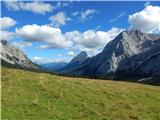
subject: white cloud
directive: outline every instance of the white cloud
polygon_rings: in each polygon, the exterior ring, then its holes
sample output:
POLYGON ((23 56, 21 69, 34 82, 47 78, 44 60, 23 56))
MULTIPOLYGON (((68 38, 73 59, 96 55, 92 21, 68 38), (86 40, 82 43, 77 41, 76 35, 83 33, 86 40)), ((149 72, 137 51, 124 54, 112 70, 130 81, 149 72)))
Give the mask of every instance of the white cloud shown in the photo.
POLYGON ((75 54, 73 51, 69 51, 68 54, 68 56, 74 56, 75 54))
POLYGON ((13 42, 12 44, 17 47, 21 49, 25 49, 24 48, 32 46, 32 43, 30 42, 20 41, 22 42, 13 42))
POLYGON ((72 13, 73 16, 76 16, 80 13, 77 11, 72 13))
POLYGON ((32 60, 40 60, 45 58, 35 56, 35 57, 32 58, 32 60))
POLYGON ((136 29, 138 29, 142 31, 143 32, 147 33, 151 33, 155 31, 160 31, 160 7, 158 6, 154 6, 148 5, 150 6, 145 7, 142 11, 134 13, 135 14, 129 15, 129 18, 128 18, 130 25, 131 23, 131 28, 136 29))
POLYGON ((125 15, 124 11, 123 13, 122 11, 118 16, 110 20, 109 21, 109 22, 113 22, 125 15))
POLYGON ((0 23, 1 27, 0 25, 1 29, 6 29, 15 25, 16 23, 16 21, 9 17, 2 17, 4 18, 0 18, 0 23))
POLYGON ((64 7, 70 6, 72 3, 73 2, 63 2, 62 5, 64 7))
POLYGON ((144 3, 144 7, 146 7, 150 5, 151 3, 152 2, 148 1, 144 3))
POLYGON ((86 31, 79 36, 78 43, 84 46, 84 47, 91 48, 95 48, 101 45, 105 39, 106 33, 101 31, 87 30, 89 31, 86 31))
POLYGON ((77 17, 75 16, 79 16, 78 19, 80 22, 84 22, 88 20, 88 19, 92 19, 94 14, 98 13, 100 11, 98 11, 94 9, 87 9, 87 10, 79 12, 80 11, 76 11, 72 13, 72 16, 77 17))
POLYGON ((77 42, 78 38, 79 38, 80 32, 78 31, 69 31, 71 32, 66 32, 64 35, 67 40, 72 40, 73 42, 77 42))
POLYGON ((68 55, 72 55, 75 53, 71 52, 76 49, 76 50, 85 51, 91 54, 95 54, 101 51, 106 44, 115 38, 118 34, 124 30, 124 29, 117 28, 113 28, 107 31, 88 30, 81 33, 82 32, 77 31, 73 31, 67 32, 63 34, 59 28, 56 28, 45 25, 40 26, 36 25, 26 25, 19 29, 16 29, 16 34, 22 38, 24 38, 24 41, 31 42, 36 42, 41 43, 39 47, 44 49, 48 48, 53 49, 64 49, 73 50, 69 52, 68 55))
POLYGON ((104 32, 106 31, 98 31, 90 30, 86 31, 80 35, 77 41, 79 44, 84 46, 84 47, 92 49, 93 48, 97 48, 105 45, 113 39, 115 38, 113 37, 116 37, 119 33, 123 31, 123 29, 116 28, 112 28, 111 30, 104 32))
POLYGON ((62 62, 69 62, 69 59, 67 59, 63 57, 64 55, 59 56, 58 54, 55 59, 55 57, 49 59, 47 58, 36 56, 30 59, 34 62, 40 64, 48 63, 57 62, 55 63, 62 62))
POLYGON ((94 55, 100 52, 105 46, 107 44, 116 37, 119 33, 123 31, 125 29, 115 28, 113 26, 113 28, 107 31, 99 31, 89 30, 85 32, 80 35, 77 41, 78 42, 77 47, 79 49, 82 51, 86 51, 87 52, 91 55, 94 55))
POLYGON ((66 15, 64 12, 58 12, 56 15, 52 16, 51 16, 49 20, 52 22, 51 25, 58 27, 58 26, 65 25, 67 21, 68 21, 72 20, 68 17, 66 15))
POLYGON ((96 13, 99 12, 94 9, 89 9, 85 11, 82 11, 80 14, 79 20, 82 22, 86 22, 85 21, 92 18, 94 16, 92 15, 96 13))
POLYGON ((50 45, 40 45, 39 47, 43 49, 52 48, 50 45))
POLYGON ((21 9, 17 1, 4 1, 7 8, 9 10, 17 11, 21 9))
POLYGON ((4 18, 0 18, 0 39, 3 40, 1 39, 5 40, 9 40, 12 39, 15 35, 15 33, 4 30, 5 29, 6 29, 15 25, 16 23, 16 21, 9 17, 2 17, 4 18))
POLYGON ((67 40, 61 32, 62 31, 58 28, 56 28, 45 25, 39 26, 34 24, 32 25, 28 25, 21 27, 23 28, 17 29, 16 27, 16 31, 17 35, 23 38, 27 41, 37 42, 44 43, 43 47, 41 48, 70 48, 72 45, 72 41, 67 40))
POLYGON ((50 4, 43 2, 36 2, 38 1, 32 2, 24 2, 10 1, 5 1, 5 3, 6 7, 10 10, 17 11, 22 10, 29 11, 40 14, 45 14, 47 12, 51 12, 53 10, 53 6, 50 4))
POLYGON ((65 35, 66 39, 71 40, 72 40, 74 44, 73 49, 77 49, 83 51, 85 51, 93 55, 94 55, 101 51, 106 44, 115 38, 118 34, 124 30, 124 29, 117 28, 113 28, 107 31, 100 31, 92 30, 88 30, 82 33, 81 33, 77 31, 73 31, 65 33, 65 35))
POLYGON ((32 61, 36 63, 40 63, 38 64, 44 63, 45 60, 46 64, 48 62, 45 58, 36 56, 30 59, 32 60, 32 61))
POLYGON ((57 1, 56 8, 66 7, 71 5, 73 3, 70 1, 71 2, 67 1, 69 2, 59 1, 58 3, 57 1))
POLYGON ((16 33, 5 31, 0 31, 0 39, 3 40, 9 40, 13 38, 15 34, 16 33))

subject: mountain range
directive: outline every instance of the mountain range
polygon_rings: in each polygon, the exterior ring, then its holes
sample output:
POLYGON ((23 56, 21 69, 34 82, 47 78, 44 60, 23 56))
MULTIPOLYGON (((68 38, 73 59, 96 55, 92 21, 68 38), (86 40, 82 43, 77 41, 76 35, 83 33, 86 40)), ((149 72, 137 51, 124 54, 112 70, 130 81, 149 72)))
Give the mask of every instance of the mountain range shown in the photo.
POLYGON ((95 78, 108 79, 112 79, 121 80, 130 79, 134 81, 138 80, 142 82, 160 83, 160 37, 159 35, 149 34, 142 33, 141 31, 137 30, 128 30, 122 32, 113 40, 106 45, 102 52, 98 54, 95 56, 88 58, 82 62, 72 69, 66 70, 65 74, 68 75, 72 75, 90 77, 95 78))
POLYGON ((51 71, 57 71, 65 67, 68 63, 66 62, 52 62, 48 63, 44 63, 38 64, 45 68, 51 71))
POLYGON ((122 32, 105 46, 103 50, 98 54, 92 57, 88 57, 87 53, 84 51, 81 52, 68 63, 59 63, 55 64, 55 63, 42 64, 41 67, 33 62, 20 50, 6 41, 2 39, 0 43, 1 49, 1 62, 3 66, 19 68, 30 70, 42 70, 46 68, 51 71, 55 71, 59 74, 63 75, 76 76, 95 78, 105 79, 122 80, 129 80, 135 82, 141 82, 151 84, 160 84, 160 35, 150 34, 146 34, 138 30, 127 30, 122 32))

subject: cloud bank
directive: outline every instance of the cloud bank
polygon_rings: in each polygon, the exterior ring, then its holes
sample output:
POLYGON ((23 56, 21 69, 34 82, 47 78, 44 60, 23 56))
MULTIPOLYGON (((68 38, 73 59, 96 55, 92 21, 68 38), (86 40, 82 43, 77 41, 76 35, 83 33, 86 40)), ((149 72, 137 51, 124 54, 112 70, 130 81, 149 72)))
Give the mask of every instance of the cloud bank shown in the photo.
POLYGON ((0 18, 0 23, 1 27, 0 25, 1 29, 6 29, 15 25, 16 23, 16 21, 9 17, 2 17, 4 18, 0 18))
POLYGON ((159 6, 155 6, 149 5, 150 6, 146 6, 142 11, 134 13, 135 14, 129 15, 129 16, 128 20, 131 25, 131 28, 136 29, 138 29, 142 31, 143 32, 148 33, 152 33, 156 31, 160 31, 160 8, 159 6))
POLYGON ((21 27, 23 28, 17 29, 16 30, 16 34, 21 37, 25 39, 25 41, 39 42, 44 43, 44 45, 40 47, 43 48, 68 48, 72 46, 72 42, 66 39, 65 38, 63 34, 62 34, 60 29, 58 28, 56 28, 45 25, 39 26, 34 24, 32 25, 28 25, 21 27))
MULTIPOLYGON (((97 49, 103 49, 103 47, 121 32, 125 29, 113 28, 110 30, 106 31, 102 31, 88 30, 81 33, 82 32, 77 31, 73 31, 67 32, 63 34, 62 33, 60 28, 56 28, 45 25, 40 26, 38 25, 32 24, 34 25, 28 25, 24 26, 21 28, 17 28, 16 30, 16 34, 20 37, 24 39, 24 41, 33 42, 38 42, 43 44, 39 47, 44 49, 46 48, 55 49, 59 49, 61 48, 70 50, 75 49, 84 50, 90 52, 97 49)), ((71 52, 70 55, 72 54, 71 52)))
POLYGON ((39 1, 31 2, 24 2, 10 1, 5 1, 5 4, 8 10, 19 11, 21 10, 28 11, 40 14, 44 14, 43 15, 48 12, 51 12, 53 10, 53 6, 50 4, 43 2, 37 2, 39 1))
POLYGON ((67 22, 71 20, 69 17, 68 18, 64 12, 59 12, 55 15, 50 17, 49 19, 52 23, 50 25, 58 27, 62 25, 66 25, 66 21, 67 22))
POLYGON ((4 17, 0 18, 0 39, 3 40, 1 39, 5 40, 9 40, 13 38, 12 37, 16 34, 15 33, 7 31, 6 29, 7 29, 15 25, 17 22, 13 19, 9 17, 4 17))

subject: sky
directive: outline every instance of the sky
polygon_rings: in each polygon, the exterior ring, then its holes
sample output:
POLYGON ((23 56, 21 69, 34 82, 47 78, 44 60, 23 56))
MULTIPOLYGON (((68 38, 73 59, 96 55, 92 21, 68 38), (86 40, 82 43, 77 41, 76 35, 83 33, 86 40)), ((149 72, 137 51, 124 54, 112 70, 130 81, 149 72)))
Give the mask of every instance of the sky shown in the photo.
POLYGON ((138 29, 145 33, 151 33, 160 34, 160 2, 149 2, 141 1, 137 2, 135 1, 129 2, 126 1, 122 2, 114 1, 110 2, 105 1, 101 2, 95 1, 62 1, 64 2, 55 1, 1 1, 1 16, 0 20, 1 28, 1 39, 4 39, 8 41, 12 44, 19 48, 32 60, 40 63, 68 61, 82 51, 86 51, 89 56, 93 56, 102 51, 106 44, 112 40, 121 32, 125 30, 132 29, 138 29))

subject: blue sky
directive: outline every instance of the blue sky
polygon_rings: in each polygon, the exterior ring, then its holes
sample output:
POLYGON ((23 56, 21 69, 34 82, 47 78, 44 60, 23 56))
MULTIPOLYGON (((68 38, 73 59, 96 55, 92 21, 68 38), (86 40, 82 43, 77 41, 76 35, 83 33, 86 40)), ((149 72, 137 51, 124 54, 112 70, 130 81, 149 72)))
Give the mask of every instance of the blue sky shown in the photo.
POLYGON ((42 62, 61 61, 67 61, 69 60, 81 51, 84 50, 90 55, 94 55, 101 51, 106 44, 110 41, 123 30, 128 29, 132 27, 138 29, 137 26, 144 32, 152 32, 157 31, 156 25, 160 23, 158 20, 154 21, 151 19, 151 15, 159 17, 159 12, 160 2, 114 2, 100 2, 96 1, 90 2, 59 2, 55 1, 45 2, 36 2, 37 9, 31 9, 33 4, 25 5, 32 2, 16 2, 13 4, 2 2, 1 11, 1 18, 7 17, 15 21, 17 23, 4 26, 3 30, 14 34, 14 37, 8 38, 12 44, 16 45, 26 53, 28 57, 33 60, 42 62), (143 23, 147 21, 151 22, 153 21, 153 25, 145 28, 143 23), (70 40, 72 39, 65 36, 68 31, 69 36, 73 36, 74 40, 70 40), (38 38, 38 33, 43 34, 44 37, 38 38), (27 34, 29 29, 34 30, 31 34, 27 34), (147 16, 146 13, 150 10, 152 14, 147 16), (42 26, 47 26, 45 32, 42 26), (47 31, 53 32, 53 34, 48 34, 47 31), (27 25, 30 25, 30 27, 22 28, 27 25), (60 30, 60 34, 59 32, 54 32, 60 30), (145 16, 146 14, 146 17, 143 16, 143 12, 145 16), (42 5, 39 8, 38 5, 42 5), (37 26, 33 26, 34 23, 37 26), (57 40, 55 43, 55 37, 57 40), (42 48, 41 46, 47 46, 42 48), (129 14, 131 16, 129 19, 129 14), (137 20, 142 20, 140 22, 137 20), (17 31, 14 29, 18 29, 17 31), (136 11, 138 14, 137 16, 136 11))

